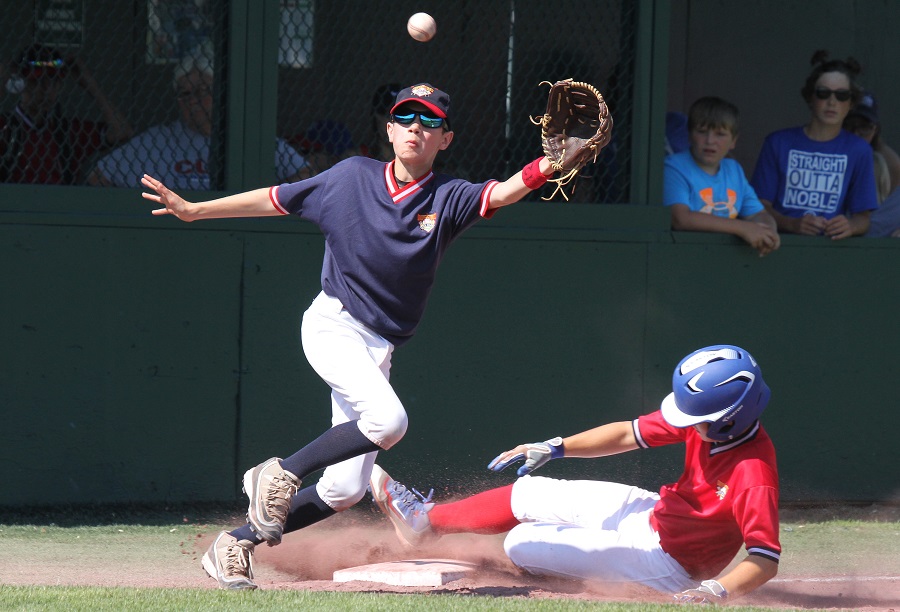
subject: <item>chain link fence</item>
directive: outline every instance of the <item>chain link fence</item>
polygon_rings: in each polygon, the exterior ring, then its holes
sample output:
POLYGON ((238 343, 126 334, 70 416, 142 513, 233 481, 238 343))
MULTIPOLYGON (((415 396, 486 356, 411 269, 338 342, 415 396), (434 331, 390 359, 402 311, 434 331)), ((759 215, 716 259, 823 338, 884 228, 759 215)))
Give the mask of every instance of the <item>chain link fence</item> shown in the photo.
MULTIPOLYGON (((588 167, 576 186, 575 200, 591 202, 624 202, 628 199, 636 9, 628 0, 570 0, 549 10, 538 0, 396 0, 390 3, 361 0, 282 0, 266 34, 250 34, 239 51, 232 37, 244 24, 236 22, 231 0, 20 0, 5 12, 8 35, 1 45, 0 79, 7 87, 0 106, 0 182, 136 187, 143 172, 154 174, 178 189, 220 189, 224 187, 227 153, 247 156, 232 124, 236 105, 275 109, 274 160, 258 161, 271 169, 274 180, 293 180, 323 171, 342 157, 357 154, 386 159, 392 154, 385 137, 387 111, 398 88, 426 81, 450 93, 454 142, 439 155, 436 169, 475 181, 509 176, 540 154, 539 129, 529 118, 544 112, 549 81, 570 77, 596 85, 604 93, 615 122, 613 142, 601 155, 600 163, 588 167), (250 87, 229 91, 228 74, 241 76, 259 69, 249 58, 256 53, 266 58, 277 41, 277 101, 260 101, 250 87), (438 35, 428 43, 415 42, 406 32, 406 18, 422 10, 436 17, 438 35)), ((263 4, 243 1, 251 12, 263 4)))

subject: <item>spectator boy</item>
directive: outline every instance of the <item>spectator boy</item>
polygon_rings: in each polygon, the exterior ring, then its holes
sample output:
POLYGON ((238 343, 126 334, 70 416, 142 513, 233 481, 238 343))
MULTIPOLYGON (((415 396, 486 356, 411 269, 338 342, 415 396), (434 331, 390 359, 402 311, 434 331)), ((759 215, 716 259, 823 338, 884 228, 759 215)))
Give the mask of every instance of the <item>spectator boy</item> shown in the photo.
POLYGON ((690 146, 688 150, 667 156, 665 163, 663 204, 671 208, 673 229, 681 231, 703 231, 729 233, 740 237, 763 256, 779 248, 780 241, 775 220, 765 209, 747 180, 742 168, 737 161, 726 157, 736 146, 738 135, 739 111, 735 105, 716 97, 705 97, 698 100, 691 106, 688 117, 690 146))

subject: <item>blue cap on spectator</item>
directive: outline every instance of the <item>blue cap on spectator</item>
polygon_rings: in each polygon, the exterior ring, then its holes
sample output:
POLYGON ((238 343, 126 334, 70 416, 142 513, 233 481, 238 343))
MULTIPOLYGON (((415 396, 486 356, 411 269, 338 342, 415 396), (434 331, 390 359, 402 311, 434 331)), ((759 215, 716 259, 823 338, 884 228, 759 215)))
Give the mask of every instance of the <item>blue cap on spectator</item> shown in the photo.
POLYGON ((306 131, 305 145, 310 152, 324 151, 333 156, 340 156, 354 146, 350 130, 342 123, 329 119, 315 121, 306 131))
POLYGON ((875 124, 879 124, 878 110, 878 106, 874 96, 871 92, 864 91, 860 100, 855 107, 851 110, 849 114, 859 116, 875 124))

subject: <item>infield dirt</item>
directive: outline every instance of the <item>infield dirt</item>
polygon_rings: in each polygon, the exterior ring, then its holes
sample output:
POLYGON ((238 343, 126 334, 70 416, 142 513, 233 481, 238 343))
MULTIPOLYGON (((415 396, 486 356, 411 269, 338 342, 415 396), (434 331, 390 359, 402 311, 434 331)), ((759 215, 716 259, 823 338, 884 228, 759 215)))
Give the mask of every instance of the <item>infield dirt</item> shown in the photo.
MULTIPOLYGON (((403 548, 377 510, 351 511, 287 537, 279 547, 258 546, 255 558, 256 580, 262 589, 412 593, 452 593, 520 598, 550 598, 613 601, 667 602, 668 597, 644 588, 617 588, 574 581, 539 578, 519 572, 502 553, 502 536, 451 535, 413 551, 403 548), (416 558, 455 559, 478 565, 476 574, 438 587, 406 587, 368 582, 332 582, 335 570, 373 563, 416 558)), ((779 576, 756 592, 735 603, 782 609, 833 609, 877 612, 900 611, 900 508, 892 506, 867 506, 783 510, 782 515, 782 542, 784 550, 779 576)), ((6 548, 0 567, 3 584, 18 584, 216 588, 200 567, 200 558, 221 526, 241 523, 241 516, 208 522, 185 516, 179 524, 160 527, 151 533, 125 525, 105 524, 101 529, 13 524, 0 528, 6 548)))

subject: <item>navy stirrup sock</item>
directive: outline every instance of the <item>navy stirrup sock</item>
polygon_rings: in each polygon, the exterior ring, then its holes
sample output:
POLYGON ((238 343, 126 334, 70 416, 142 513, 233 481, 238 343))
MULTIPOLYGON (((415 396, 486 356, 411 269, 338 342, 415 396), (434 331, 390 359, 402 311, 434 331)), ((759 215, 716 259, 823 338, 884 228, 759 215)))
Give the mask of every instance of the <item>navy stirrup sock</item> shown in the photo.
POLYGON ((231 536, 235 537, 238 541, 245 540, 252 542, 254 545, 258 545, 265 541, 265 540, 257 535, 253 530, 249 524, 246 524, 241 527, 228 532, 231 536))
MULTIPOLYGON (((280 462, 282 468, 301 479, 318 470, 351 458, 381 449, 362 434, 354 420, 331 428, 300 450, 280 462)), ((318 522, 336 513, 317 494, 314 485, 300 491, 291 501, 291 509, 286 520, 284 533, 294 531, 318 522)), ((239 540, 246 540, 258 545, 264 541, 247 524, 228 533, 239 540)))
MULTIPOLYGON (((306 527, 334 515, 336 511, 326 504, 317 494, 315 484, 301 490, 292 498, 290 510, 285 523, 284 534, 289 533, 306 527)), ((247 524, 228 533, 239 540, 247 540, 257 545, 261 544, 265 541, 247 524)))
POLYGON ((382 449, 365 437, 359 429, 356 421, 351 421, 331 428, 300 450, 280 462, 283 469, 293 474, 302 480, 311 473, 347 459, 382 449))
POLYGON ((293 497, 289 514, 285 523, 284 533, 289 533, 306 527, 334 515, 336 511, 326 504, 317 494, 315 484, 302 490, 293 497))

